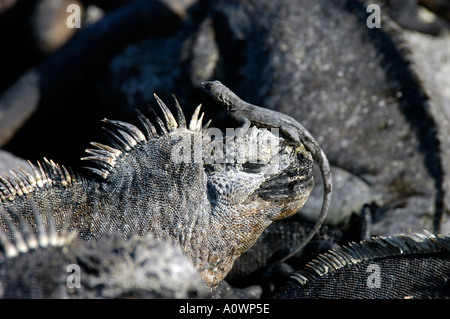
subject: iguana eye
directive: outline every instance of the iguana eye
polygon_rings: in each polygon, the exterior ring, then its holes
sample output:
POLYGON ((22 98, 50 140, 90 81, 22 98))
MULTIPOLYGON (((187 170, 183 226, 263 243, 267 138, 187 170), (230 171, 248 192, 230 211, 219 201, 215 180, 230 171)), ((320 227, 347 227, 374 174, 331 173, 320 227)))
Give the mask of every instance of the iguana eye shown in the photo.
POLYGON ((260 173, 265 164, 263 163, 253 163, 247 162, 242 164, 242 169, 247 173, 251 173, 255 174, 256 173, 260 173))

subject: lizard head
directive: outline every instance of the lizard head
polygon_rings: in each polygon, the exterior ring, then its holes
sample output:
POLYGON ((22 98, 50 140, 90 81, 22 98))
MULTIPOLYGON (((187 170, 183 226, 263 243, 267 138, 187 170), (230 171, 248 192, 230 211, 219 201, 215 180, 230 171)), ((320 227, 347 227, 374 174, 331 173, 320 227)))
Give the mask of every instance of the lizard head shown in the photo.
POLYGON ((246 132, 240 135, 229 136, 225 134, 221 140, 209 140, 208 134, 204 141, 204 152, 205 169, 207 176, 207 194, 212 207, 213 214, 224 214, 230 217, 235 221, 241 220, 239 227, 247 223, 247 234, 251 228, 256 229, 273 221, 288 217, 296 213, 305 203, 313 186, 313 161, 310 153, 301 145, 294 146, 279 135, 277 129, 270 130, 253 126, 246 132), (231 209, 235 215, 230 214, 231 209), (215 152, 217 147, 220 152, 215 152), (207 158, 212 154, 212 158, 207 158))

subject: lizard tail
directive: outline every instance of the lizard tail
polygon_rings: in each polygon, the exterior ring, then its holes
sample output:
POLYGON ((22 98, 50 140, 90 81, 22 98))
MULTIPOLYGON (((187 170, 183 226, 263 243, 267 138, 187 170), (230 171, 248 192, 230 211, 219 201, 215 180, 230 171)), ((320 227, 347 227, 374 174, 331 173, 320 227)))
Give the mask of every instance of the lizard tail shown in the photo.
POLYGON ((318 219, 315 224, 312 230, 301 244, 287 255, 278 261, 276 263, 280 263, 285 261, 296 254, 305 247, 318 231, 321 226, 326 218, 332 195, 332 182, 331 171, 329 163, 327 158, 323 151, 315 141, 313 145, 313 151, 309 145, 305 145, 306 149, 311 153, 314 160, 316 161, 320 168, 323 181, 324 188, 323 201, 320 213, 318 219))

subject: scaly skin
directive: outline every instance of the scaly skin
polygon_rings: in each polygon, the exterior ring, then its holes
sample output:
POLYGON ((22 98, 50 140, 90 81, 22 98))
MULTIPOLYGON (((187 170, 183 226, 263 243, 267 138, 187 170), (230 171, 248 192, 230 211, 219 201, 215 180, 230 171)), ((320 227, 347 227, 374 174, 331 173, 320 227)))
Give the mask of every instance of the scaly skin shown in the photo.
POLYGON ((0 228, 0 299, 33 299, 54 298, 58 299, 115 298, 205 298, 210 296, 210 290, 190 261, 182 252, 180 248, 162 240, 157 240, 152 236, 134 236, 126 241, 118 235, 112 236, 104 236, 92 242, 86 242, 76 238, 76 231, 68 234, 63 230, 58 235, 51 215, 43 215, 35 209, 36 225, 30 225, 20 215, 0 209, 0 218, 9 224, 9 236, 0 228), (11 216, 18 219, 20 227, 11 224, 11 216), (48 228, 43 225, 43 216, 47 216, 48 228), (30 226, 36 226, 36 235, 30 232, 30 226))
MULTIPOLYGON (((259 146, 263 155, 256 164, 249 160, 226 163, 204 162, 204 156, 199 157, 194 148, 199 145, 205 148, 214 145, 202 127, 203 115, 199 117, 200 106, 195 112, 188 127, 180 106, 176 103, 176 119, 164 103, 156 97, 165 120, 156 117, 154 126, 144 115, 139 115, 144 129, 124 122, 104 120, 106 124, 115 128, 107 131, 112 138, 110 145, 94 143, 95 149, 86 150, 91 156, 84 158, 90 165, 91 174, 75 175, 51 161, 40 162, 33 176, 16 173, 14 178, 2 178, 0 185, 3 206, 21 213, 29 223, 34 224, 33 207, 42 212, 52 211, 58 230, 66 226, 69 230, 76 229, 83 240, 90 240, 108 234, 120 234, 125 237, 150 234, 178 244, 210 286, 215 286, 224 278, 237 258, 253 245, 262 232, 275 220, 291 216, 303 206, 313 186, 313 164, 311 155, 302 144, 285 140, 263 129, 251 128, 236 138, 236 151, 245 156, 249 152, 246 144, 259 146), (187 150, 189 154, 187 158, 173 156, 184 156, 187 150), (278 144, 278 148, 271 147, 278 144)), ((231 151, 225 149, 225 157, 231 151)))
POLYGON ((291 276, 289 282, 280 289, 274 298, 319 298, 336 299, 405 299, 448 298, 450 293, 448 282, 450 271, 449 255, 450 251, 450 236, 415 233, 413 234, 384 237, 375 237, 369 240, 342 246, 320 255, 308 264, 305 268, 291 276))

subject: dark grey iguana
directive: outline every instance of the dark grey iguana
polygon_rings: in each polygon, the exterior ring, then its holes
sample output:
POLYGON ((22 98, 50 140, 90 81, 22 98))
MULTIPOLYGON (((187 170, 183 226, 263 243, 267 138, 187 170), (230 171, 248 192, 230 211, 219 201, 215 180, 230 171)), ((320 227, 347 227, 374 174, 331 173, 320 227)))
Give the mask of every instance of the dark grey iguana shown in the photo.
MULTIPOLYGON (((91 156, 84 158, 92 175, 73 174, 52 161, 39 162, 34 169, 34 174, 11 172, 15 177, 0 177, 0 194, 1 204, 18 212, 31 224, 36 223, 33 216, 34 206, 39 211, 50 210, 58 229, 77 230, 81 239, 93 240, 105 234, 119 234, 126 238, 136 235, 152 234, 156 237, 169 240, 180 246, 209 285, 214 287, 226 276, 236 259, 253 245, 259 236, 274 220, 286 218, 295 213, 305 202, 313 185, 313 159, 320 162, 320 167, 327 173, 327 161, 317 144, 313 142, 315 153, 310 153, 297 138, 275 136, 267 130, 254 127, 240 132, 238 137, 208 136, 206 128, 202 128, 202 117, 198 106, 188 125, 177 101, 175 118, 164 103, 155 95, 164 120, 155 114, 154 124, 141 114, 142 129, 125 122, 104 120, 105 124, 114 127, 106 130, 111 139, 110 144, 91 143, 95 148, 86 150, 91 156), (250 160, 250 148, 258 150, 257 157, 250 160), (230 140, 224 147, 221 140, 230 140)), ((307 134, 299 123, 292 132, 296 134, 307 134)), ((322 212, 322 218, 326 213, 330 194, 328 191, 322 212)), ((261 121, 255 114, 245 114, 252 121, 261 121)), ((331 175, 324 175, 324 181, 329 186, 331 175)), ((271 121, 263 123, 266 127, 271 121)))
POLYGON ((320 255, 309 263, 304 269, 293 274, 287 284, 282 287, 275 296, 275 298, 307 298, 312 299, 316 298, 401 299, 450 298, 450 236, 436 236, 430 233, 422 234, 414 234, 385 237, 378 237, 358 243, 354 242, 320 255))
POLYGON ((52 298, 57 299, 80 298, 206 298, 210 296, 209 289, 190 261, 182 252, 180 247, 172 245, 168 242, 157 240, 150 235, 144 237, 134 236, 125 241, 121 236, 105 236, 89 243, 76 238, 76 231, 67 235, 64 230, 57 232, 51 214, 47 216, 45 211, 40 212, 34 211, 36 225, 30 225, 21 218, 18 229, 12 222, 12 218, 17 218, 17 212, 7 212, 1 207, 1 219, 9 224, 9 235, 0 229, 0 299, 21 298, 52 298), (43 215, 48 220, 48 229, 44 226, 43 215), (31 229, 36 228, 36 235, 31 229))

